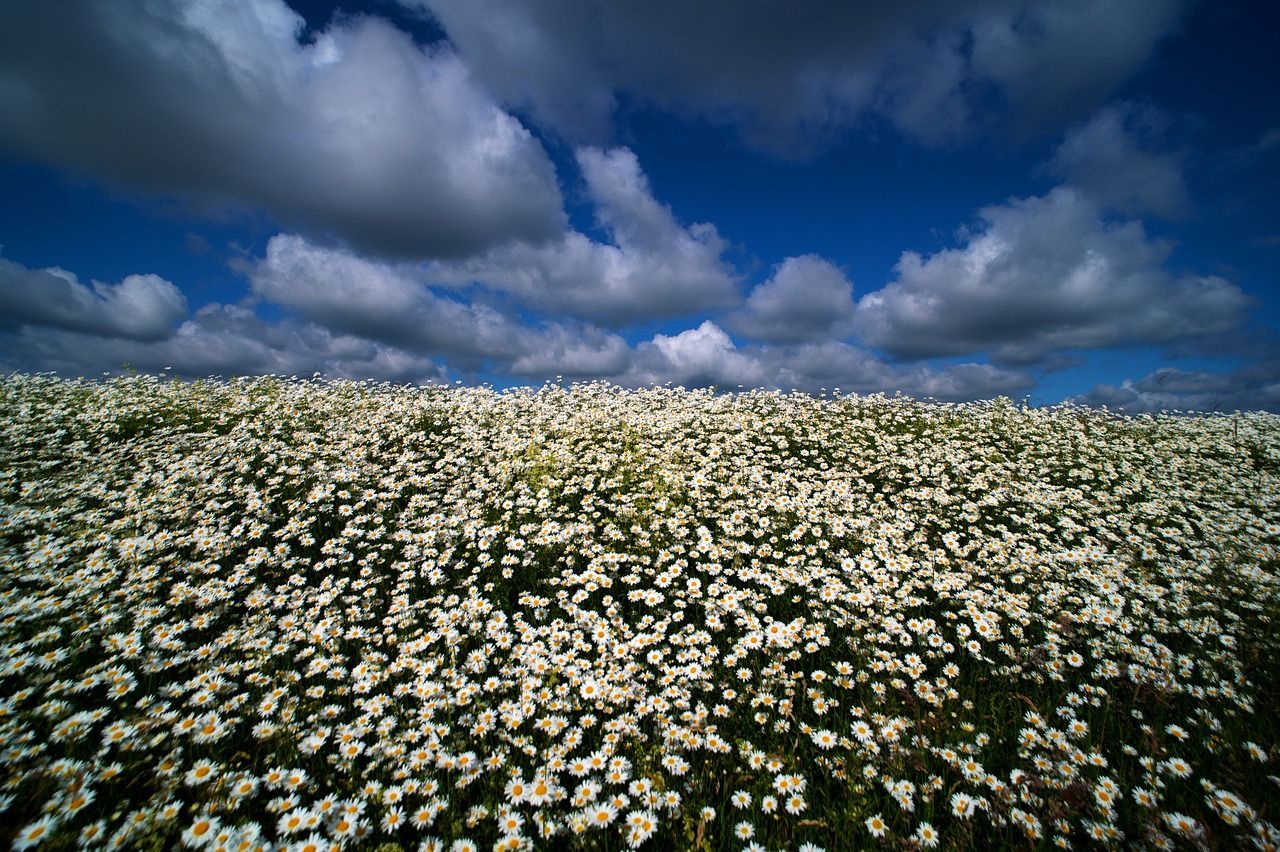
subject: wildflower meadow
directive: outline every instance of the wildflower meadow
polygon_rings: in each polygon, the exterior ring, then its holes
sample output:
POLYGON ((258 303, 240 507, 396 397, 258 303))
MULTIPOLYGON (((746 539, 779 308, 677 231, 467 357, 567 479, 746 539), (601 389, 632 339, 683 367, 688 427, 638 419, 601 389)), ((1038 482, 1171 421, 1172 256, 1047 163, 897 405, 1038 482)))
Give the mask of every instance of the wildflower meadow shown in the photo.
POLYGON ((262 849, 721 849, 1256 848, 1280 846, 1280 417, 1264 414, 1127 416, 1066 405, 1033 409, 1004 400, 956 405, 877 396, 621 389, 597 383, 504 391, 277 378, 189 382, 139 376, 97 382, 12 374, 0 384, 0 842, 13 848, 262 849))

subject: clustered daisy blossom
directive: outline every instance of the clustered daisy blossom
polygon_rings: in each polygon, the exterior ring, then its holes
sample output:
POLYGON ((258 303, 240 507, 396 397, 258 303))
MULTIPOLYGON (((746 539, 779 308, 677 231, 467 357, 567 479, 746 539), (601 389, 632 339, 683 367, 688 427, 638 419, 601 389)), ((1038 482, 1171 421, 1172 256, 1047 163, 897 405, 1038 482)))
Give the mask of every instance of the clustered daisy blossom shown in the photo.
POLYGON ((898 398, 615 388, 600 384, 502 391, 274 378, 186 383, 139 376, 97 383, 12 374, 0 383, 0 839, 15 848, 116 846, 313 850, 383 843, 418 849, 521 849, 544 846, 826 848, 1115 844, 1162 848, 1210 843, 1276 849, 1277 727, 1268 700, 1279 691, 1280 419, 1269 415, 1123 417, 1066 406, 1028 410, 1003 401, 950 406, 898 398))

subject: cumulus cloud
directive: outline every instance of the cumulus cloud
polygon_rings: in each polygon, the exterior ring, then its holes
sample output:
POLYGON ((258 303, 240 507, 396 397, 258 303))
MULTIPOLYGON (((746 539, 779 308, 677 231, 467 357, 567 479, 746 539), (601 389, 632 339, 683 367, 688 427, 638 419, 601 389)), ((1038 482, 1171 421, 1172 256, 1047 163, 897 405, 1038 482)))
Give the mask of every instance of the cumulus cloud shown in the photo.
POLYGON ((416 381, 444 380, 446 373, 440 364, 417 353, 351 334, 338 333, 317 324, 292 318, 268 322, 245 306, 209 304, 189 314, 186 300, 175 285, 155 275, 129 275, 118 284, 80 283, 75 273, 59 268, 36 270, 0 258, 0 368, 4 370, 49 371, 70 375, 98 375, 128 367, 155 374, 168 369, 181 376, 327 373, 331 376, 416 381))
POLYGON ((633 352, 620 336, 589 326, 555 323, 540 329, 535 345, 527 347, 502 368, 514 378, 543 379, 558 375, 572 379, 609 379, 621 374, 629 365, 633 352))
POLYGON ((1071 188, 1058 187, 1045 196, 1015 200, 979 211, 982 224, 961 247, 940 251, 928 257, 905 251, 895 267, 897 277, 882 289, 863 296, 857 307, 857 325, 863 339, 898 357, 918 358, 988 352, 998 362, 1017 364, 1039 363, 1052 354, 1078 349, 1187 342, 1228 331, 1238 326, 1251 300, 1238 288, 1219 276, 1172 275, 1164 266, 1173 246, 1148 237, 1139 221, 1108 223, 1095 203, 1071 188))
MULTIPOLYGON (((839 270, 817 257, 788 258, 733 318, 764 331, 772 345, 739 345, 713 320, 676 332, 660 333, 630 346, 618 335, 585 323, 564 321, 532 324, 475 300, 467 304, 436 293, 428 286, 434 267, 373 261, 289 235, 273 237, 265 254, 248 272, 256 296, 334 335, 371 340, 404 352, 437 355, 453 370, 478 371, 537 381, 555 375, 578 379, 608 379, 631 387, 669 382, 692 386, 800 388, 806 390, 835 387, 862 392, 895 391, 944 399, 966 399, 1023 393, 1034 383, 1024 372, 982 364, 934 366, 890 364, 867 350, 829 339, 853 316, 851 285, 839 270)), ((637 209, 626 221, 615 211, 601 216, 629 246, 648 245, 656 252, 673 236, 668 210, 640 202, 650 197, 633 182, 615 181, 608 184, 637 209)))
POLYGON ((1272 358, 1230 371, 1217 372, 1166 367, 1158 369, 1137 380, 1125 380, 1119 385, 1099 384, 1073 400, 1081 404, 1101 406, 1130 413, 1154 412, 1168 410, 1230 412, 1260 410, 1280 412, 1280 359, 1272 358))
POLYGON ((181 291, 171 283, 156 275, 131 275, 116 284, 94 281, 89 285, 82 284, 74 274, 59 268, 33 270, 0 257, 0 325, 33 324, 105 337, 120 337, 138 340, 155 340, 169 336, 178 322, 187 316, 187 303, 181 291))
POLYGON ((304 318, 336 332, 355 335, 416 351, 444 353, 463 359, 510 354, 518 343, 513 322, 493 309, 436 296, 408 268, 367 260, 339 249, 314 245, 296 235, 279 235, 270 239, 265 256, 249 270, 253 291, 267 301, 290 309, 304 318))
POLYGON ((607 371, 626 344, 620 338, 592 329, 553 323, 533 327, 473 297, 469 303, 437 295, 425 284, 420 267, 367 260, 340 249, 315 245, 296 235, 278 235, 269 242, 265 256, 248 271, 255 294, 333 332, 363 337, 410 351, 444 355, 455 368, 469 370, 492 364, 526 374, 541 368, 567 374, 607 371))
MULTIPOLYGON (((177 287, 152 275, 131 275, 119 284, 80 284, 73 274, 62 269, 32 270, 0 258, 0 368, 93 376, 125 367, 184 376, 323 373, 331 376, 427 382, 480 373, 536 382, 557 375, 573 379, 606 379, 632 386, 672 382, 688 386, 755 387, 904 392, 954 400, 1017 392, 1028 382, 1025 373, 984 365, 890 365, 866 350, 830 340, 796 345, 740 346, 714 321, 629 344, 620 335, 578 321, 527 322, 494 306, 446 298, 427 285, 422 265, 372 260, 284 233, 271 239, 263 256, 243 266, 254 299, 284 315, 266 320, 252 304, 208 304, 190 313, 177 287)), ((809 257, 805 262, 820 270, 821 262, 809 257)))
POLYGON ((783 343, 844 336, 850 331, 854 314, 853 286, 844 274, 830 262, 814 254, 787 258, 775 268, 771 277, 754 288, 746 300, 743 309, 726 317, 725 321, 731 330, 757 340, 783 343))
MULTIPOLYGON (((128 366, 151 373, 168 369, 181 376, 324 373, 331 376, 425 382, 478 374, 536 381, 557 375, 575 379, 605 379, 631 386, 671 382, 688 386, 791 388, 813 391, 826 387, 861 392, 898 392, 954 400, 1021 394, 1034 383, 1024 371, 978 363, 941 365, 889 363, 867 349, 816 336, 804 342, 739 345, 714 321, 629 344, 620 335, 576 321, 532 322, 474 300, 464 303, 438 294, 427 285, 422 265, 371 260, 293 235, 277 235, 261 258, 242 267, 254 297, 241 305, 208 304, 189 314, 175 287, 153 276, 131 276, 120 284, 84 286, 66 270, 32 270, 0 260, 0 304, 7 318, 0 326, 0 369, 47 370, 73 375, 96 375, 128 366), (267 320, 254 308, 255 299, 284 315, 267 320)), ((831 273, 817 258, 801 258, 810 268, 831 273)))
POLYGON ((322 373, 334 377, 419 382, 444 381, 447 376, 442 366, 428 358, 351 335, 336 335, 318 325, 290 320, 267 322, 245 307, 213 304, 200 308, 167 338, 151 341, 109 338, 30 324, 0 331, 0 367, 6 370, 51 371, 66 375, 96 376, 128 367, 152 374, 164 371, 188 377, 277 374, 282 375, 322 373))
POLYGON ((240 204, 329 235, 369 252, 414 257, 460 256, 517 238, 533 242, 558 236, 566 223, 553 167, 540 144, 518 120, 495 105, 447 44, 423 48, 383 20, 367 17, 339 20, 309 41, 301 41, 305 21, 280 0, 95 0, 85 3, 0 3, 0 149, 148 191, 240 204))
MULTIPOLYGON (((556 374, 575 379, 608 379, 630 387, 671 382, 692 386, 801 388, 837 387, 864 392, 897 391, 946 399, 966 399, 1024 392, 1031 379, 1019 371, 977 364, 945 366, 890 365, 869 351, 821 337, 831 326, 826 317, 801 311, 766 292, 748 315, 760 322, 766 308, 774 306, 771 328, 805 328, 807 343, 740 346, 713 320, 677 332, 659 333, 630 346, 619 335, 582 322, 529 323, 475 300, 465 303, 437 294, 428 285, 430 268, 363 259, 343 250, 315 245, 297 236, 280 235, 272 239, 263 258, 247 270, 255 295, 334 337, 368 340, 400 352, 439 356, 448 367, 538 381, 556 374)), ((843 289, 845 314, 849 315, 849 284, 838 270, 816 257, 792 258, 769 279, 792 296, 843 289)), ((630 245, 650 241, 657 247, 670 238, 668 215, 662 208, 639 205, 639 213, 624 223, 615 215, 608 217, 630 245)))
POLYGON ((205 305, 191 315, 178 288, 154 275, 133 275, 118 284, 81 285, 73 274, 62 269, 32 270, 0 258, 0 368, 94 375, 128 366, 154 373, 169 367, 185 376, 323 372, 335 376, 418 381, 444 379, 448 369, 465 374, 486 369, 515 376, 603 377, 621 372, 629 361, 631 351, 619 336, 569 321, 529 325, 491 307, 439 297, 412 275, 414 267, 366 260, 339 249, 314 245, 295 235, 279 235, 270 241, 265 256, 245 268, 256 298, 284 311, 284 319, 265 320, 249 305, 205 305))
POLYGON ((763 387, 816 392, 823 388, 866 393, 899 391, 915 396, 951 400, 967 400, 1025 393, 1035 382, 1025 372, 976 363, 941 366, 891 364, 864 349, 836 341, 787 346, 738 346, 716 323, 707 320, 699 326, 673 335, 659 334, 637 346, 628 369, 614 380, 624 385, 638 386, 670 382, 688 387, 716 386, 725 389, 763 387))
POLYGON ((916 397, 930 397, 945 401, 960 401, 1007 396, 1017 397, 1025 394, 1035 385, 1035 379, 1024 371, 982 363, 964 363, 935 366, 921 363, 909 364, 889 363, 865 349, 842 342, 828 341, 819 343, 770 350, 770 355, 791 383, 787 385, 809 390, 824 387, 866 393, 899 391, 916 397))
MULTIPOLYGON (((864 393, 899 392, 949 401, 1023 394, 1034 382, 1026 373, 984 364, 966 364, 942 366, 888 364, 868 351, 838 342, 779 347, 737 347, 723 330, 710 321, 676 334, 659 334, 630 348, 620 338, 591 329, 559 325, 539 330, 540 345, 492 367, 495 374, 535 381, 557 375, 572 379, 607 379, 628 387, 670 383, 693 387, 800 389, 815 392, 823 388, 864 393)), ((66 375, 95 376, 128 368, 187 377, 252 375, 308 375, 317 372, 333 377, 420 383, 447 382, 458 365, 453 357, 436 357, 357 335, 342 333, 296 316, 266 321, 247 306, 212 304, 200 308, 164 339, 148 341, 99 335, 34 324, 0 327, 0 370, 52 371, 66 375)))
POLYGON ((735 276, 721 257, 727 246, 712 224, 680 225, 670 208, 656 200, 634 153, 625 148, 606 150, 588 147, 578 150, 576 157, 598 224, 612 242, 600 243, 577 231, 568 231, 561 239, 540 245, 514 243, 462 261, 431 263, 428 272, 434 282, 456 284, 476 283, 508 292, 537 309, 559 312, 619 327, 654 318, 678 316, 730 305, 738 299, 735 276))
POLYGON ((806 4, 804 15, 772 0, 686 3, 679 0, 622 0, 585 9, 576 0, 400 0, 437 18, 481 79, 506 102, 524 108, 571 139, 607 138, 612 113, 623 94, 668 108, 738 124, 756 142, 775 149, 802 146, 848 128, 869 112, 886 116, 904 130, 924 139, 948 139, 972 128, 977 104, 1007 103, 1020 121, 1077 115, 1093 106, 1146 59, 1157 40, 1176 25, 1187 3, 1182 0, 1149 0, 1120 4, 1102 0, 1031 3, 1026 0, 906 0, 886 5, 835 1, 806 4))
POLYGON ((659 334, 638 345, 635 358, 623 379, 624 383, 634 385, 660 384, 667 381, 691 387, 740 384, 750 387, 770 385, 775 377, 757 358, 737 350, 732 340, 719 326, 709 320, 696 327, 673 335, 659 334))
POLYGON ((1172 153, 1153 153, 1151 147, 1158 145, 1165 120, 1156 110, 1129 104, 1107 106, 1086 122, 1071 129, 1051 157, 1046 169, 1103 207, 1134 215, 1151 214, 1168 218, 1184 215, 1190 206, 1183 178, 1181 157, 1172 153))

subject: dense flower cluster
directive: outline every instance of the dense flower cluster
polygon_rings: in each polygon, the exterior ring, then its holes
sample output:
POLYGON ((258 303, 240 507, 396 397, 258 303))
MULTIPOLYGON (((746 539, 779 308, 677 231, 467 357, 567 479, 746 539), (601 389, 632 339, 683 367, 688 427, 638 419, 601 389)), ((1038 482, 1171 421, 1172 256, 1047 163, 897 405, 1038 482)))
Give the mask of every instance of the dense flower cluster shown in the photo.
POLYGON ((1023 409, 1005 401, 955 406, 888 398, 617 389, 597 384, 505 392, 274 379, 186 383, 139 377, 97 383, 15 375, 0 382, 0 834, 17 848, 81 845, 310 850, 383 842, 409 849, 565 847, 822 848, 1142 845, 1155 848, 1278 845, 1280 723, 1268 701, 1280 692, 1280 419, 1270 415, 1123 417, 1073 408, 1023 409))

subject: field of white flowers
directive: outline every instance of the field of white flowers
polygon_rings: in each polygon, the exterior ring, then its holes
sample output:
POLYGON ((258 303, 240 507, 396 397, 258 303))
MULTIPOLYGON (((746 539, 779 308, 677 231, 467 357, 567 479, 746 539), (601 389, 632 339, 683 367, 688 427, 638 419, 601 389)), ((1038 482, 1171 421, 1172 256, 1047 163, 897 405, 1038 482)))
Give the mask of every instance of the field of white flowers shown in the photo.
POLYGON ((0 843, 26 846, 245 849, 791 848, 1276 847, 1280 839, 1280 418, 1269 415, 1125 417, 1073 408, 1025 409, 1006 402, 948 406, 900 399, 616 389, 600 384, 510 392, 273 379, 189 383, 138 377, 98 383, 16 375, 0 383, 0 843))

